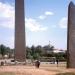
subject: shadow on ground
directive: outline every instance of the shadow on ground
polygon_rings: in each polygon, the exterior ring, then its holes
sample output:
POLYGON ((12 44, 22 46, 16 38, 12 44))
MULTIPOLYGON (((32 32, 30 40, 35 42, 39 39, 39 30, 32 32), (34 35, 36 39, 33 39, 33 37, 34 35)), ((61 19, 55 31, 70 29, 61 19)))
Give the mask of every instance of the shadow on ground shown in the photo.
POLYGON ((4 72, 0 73, 0 75, 17 75, 15 73, 11 72, 4 72))
POLYGON ((75 73, 69 72, 65 73, 60 73, 55 75, 75 75, 75 73))

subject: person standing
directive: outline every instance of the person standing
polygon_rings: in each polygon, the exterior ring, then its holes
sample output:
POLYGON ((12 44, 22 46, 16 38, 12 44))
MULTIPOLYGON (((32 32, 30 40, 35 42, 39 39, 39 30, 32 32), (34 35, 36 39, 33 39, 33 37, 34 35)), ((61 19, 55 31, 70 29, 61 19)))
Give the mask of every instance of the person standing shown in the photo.
POLYGON ((58 64, 59 60, 57 58, 56 60, 57 66, 58 68, 58 64))
POLYGON ((40 61, 38 60, 35 61, 35 65, 38 69, 40 65, 40 61))

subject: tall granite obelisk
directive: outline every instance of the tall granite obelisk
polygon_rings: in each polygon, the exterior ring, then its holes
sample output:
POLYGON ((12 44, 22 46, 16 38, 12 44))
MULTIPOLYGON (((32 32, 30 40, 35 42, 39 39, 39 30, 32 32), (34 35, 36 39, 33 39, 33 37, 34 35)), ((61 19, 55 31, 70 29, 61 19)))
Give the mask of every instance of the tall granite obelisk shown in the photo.
POLYGON ((75 4, 74 6, 73 2, 70 2, 68 9, 68 33, 67 46, 67 58, 68 56, 67 61, 67 67, 70 68, 75 68, 75 4))
POLYGON ((15 53, 14 51, 15 55, 15 60, 20 62, 24 62, 26 60, 26 56, 25 43, 25 25, 24 12, 24 0, 15 0, 15 53))

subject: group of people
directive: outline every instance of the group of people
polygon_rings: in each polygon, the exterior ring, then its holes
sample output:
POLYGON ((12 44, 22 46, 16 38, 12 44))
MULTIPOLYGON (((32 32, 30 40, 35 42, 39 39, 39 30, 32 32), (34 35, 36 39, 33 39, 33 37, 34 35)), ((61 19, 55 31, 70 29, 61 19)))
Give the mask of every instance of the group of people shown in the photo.
MULTIPOLYGON (((39 68, 40 64, 40 61, 38 60, 36 60, 35 63, 36 68, 39 68)), ((59 60, 57 58, 56 61, 57 66, 58 68, 58 64, 59 60)))

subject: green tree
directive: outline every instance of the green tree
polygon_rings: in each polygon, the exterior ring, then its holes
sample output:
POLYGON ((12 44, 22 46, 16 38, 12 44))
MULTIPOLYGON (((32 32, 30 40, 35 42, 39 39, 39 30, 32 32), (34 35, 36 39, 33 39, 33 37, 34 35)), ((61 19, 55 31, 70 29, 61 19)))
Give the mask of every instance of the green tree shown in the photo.
POLYGON ((38 53, 40 56, 42 53, 42 48, 39 44, 35 49, 35 53, 38 53))
POLYGON ((4 56, 6 52, 6 48, 2 43, 0 47, 0 51, 2 55, 3 56, 4 56))
POLYGON ((32 45, 31 50, 31 55, 33 56, 35 53, 35 49, 34 45, 32 45))
POLYGON ((42 47, 39 45, 36 47, 35 48, 32 44, 31 51, 31 56, 33 56, 33 59, 38 59, 41 55, 42 51, 42 47))
POLYGON ((52 52, 53 54, 54 46, 49 45, 45 45, 43 48, 43 55, 48 57, 51 56, 52 52))
POLYGON ((54 50, 54 46, 51 46, 50 49, 52 52, 54 50))
POLYGON ((39 59, 40 57, 41 56, 37 53, 36 52, 33 56, 33 59, 39 59))
POLYGON ((28 47, 26 47, 26 58, 31 59, 32 55, 31 57, 31 49, 28 47))

